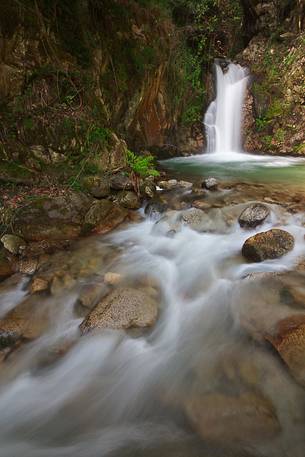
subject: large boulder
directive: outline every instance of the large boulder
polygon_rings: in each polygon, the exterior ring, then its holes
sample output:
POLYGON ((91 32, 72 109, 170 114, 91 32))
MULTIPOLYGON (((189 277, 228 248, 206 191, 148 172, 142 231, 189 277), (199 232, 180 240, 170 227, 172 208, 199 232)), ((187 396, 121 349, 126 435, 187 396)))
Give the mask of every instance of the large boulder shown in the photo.
POLYGON ((85 227, 90 230, 94 229, 97 233, 102 234, 106 233, 110 231, 116 227, 124 221, 128 215, 127 209, 123 208, 117 204, 105 199, 93 202, 86 214, 84 220, 85 227))
POLYGON ((57 240, 75 239, 80 235, 85 215, 90 204, 90 199, 85 195, 79 192, 68 192, 64 195, 53 198, 44 197, 38 198, 18 209, 13 220, 13 228, 15 233, 28 241, 57 240))
POLYGON ((269 208, 265 205, 260 203, 254 203, 247 207, 243 211, 240 215, 238 220, 241 227, 250 228, 254 228, 263 223, 265 219, 269 216, 270 212, 269 208))
POLYGON ((88 316, 82 323, 80 327, 83 334, 96 328, 127 329, 132 328, 143 328, 152 326, 156 322, 158 314, 158 306, 156 301, 149 291, 142 289, 131 288, 126 287, 116 289, 108 295, 100 302, 96 306, 88 316))
POLYGON ((259 262, 268 259, 273 259, 278 258, 286 254, 293 249, 294 245, 294 240, 293 236, 289 233, 283 230, 279 229, 272 229, 265 232, 261 232, 247 239, 244 244, 242 248, 242 255, 248 260, 254 262, 259 262))

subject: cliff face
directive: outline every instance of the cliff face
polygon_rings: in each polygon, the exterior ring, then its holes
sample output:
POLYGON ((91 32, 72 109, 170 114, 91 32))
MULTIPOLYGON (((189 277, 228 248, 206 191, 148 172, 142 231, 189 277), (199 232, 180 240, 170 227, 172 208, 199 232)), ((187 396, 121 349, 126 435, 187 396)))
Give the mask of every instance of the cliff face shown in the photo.
POLYGON ((242 53, 237 56, 237 60, 243 64, 249 66, 252 76, 252 80, 245 108, 246 113, 245 122, 245 147, 246 151, 281 154, 305 154, 305 134, 304 130, 305 114, 305 93, 304 88, 305 66, 305 40, 304 29, 305 7, 303 1, 275 1, 260 2, 251 0, 246 2, 248 10, 252 16, 249 43, 242 53))
POLYGON ((0 25, 0 96, 1 100, 0 119, 1 159, 18 161, 32 168, 69 161, 69 166, 83 159, 95 163, 97 159, 104 165, 111 163, 113 168, 122 164, 122 156, 117 161, 115 151, 123 138, 131 148, 139 151, 149 148, 164 148, 171 144, 178 144, 181 153, 190 150, 195 151, 202 147, 201 129, 195 126, 200 117, 197 112, 188 119, 182 118, 186 111, 200 97, 200 114, 203 97, 202 87, 196 87, 192 77, 196 65, 167 8, 159 6, 157 2, 125 0, 22 1, 6 0, 1 4, 0 25))

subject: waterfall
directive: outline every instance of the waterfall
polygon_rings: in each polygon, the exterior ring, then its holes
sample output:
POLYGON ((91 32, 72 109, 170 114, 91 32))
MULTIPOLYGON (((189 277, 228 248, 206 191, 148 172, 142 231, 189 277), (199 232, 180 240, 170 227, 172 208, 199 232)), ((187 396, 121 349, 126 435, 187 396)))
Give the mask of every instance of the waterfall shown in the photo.
POLYGON ((207 142, 207 152, 219 155, 226 155, 227 159, 229 155, 242 152, 241 132, 243 103, 248 80, 248 69, 237 64, 229 63, 224 70, 218 61, 215 63, 216 81, 216 99, 212 101, 207 110, 204 119, 207 142))

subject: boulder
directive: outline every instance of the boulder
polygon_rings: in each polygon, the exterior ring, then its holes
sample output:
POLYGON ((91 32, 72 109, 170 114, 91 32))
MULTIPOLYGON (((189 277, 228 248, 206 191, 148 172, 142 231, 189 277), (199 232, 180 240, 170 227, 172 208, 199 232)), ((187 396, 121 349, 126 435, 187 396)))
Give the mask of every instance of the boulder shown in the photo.
POLYGON ((94 329, 99 328, 124 329, 135 328, 143 328, 152 326, 157 321, 158 309, 157 303, 152 296, 144 289, 129 288, 119 288, 115 290, 108 295, 100 302, 96 306, 89 314, 87 318, 82 323, 80 327, 82 334, 94 329))
POLYGON ((218 188, 218 182, 216 178, 212 177, 205 178, 202 184, 202 187, 208 190, 213 191, 217 190, 218 188))
POLYGON ((132 182, 129 177, 121 173, 120 173, 113 175, 110 181, 110 185, 111 189, 116 190, 133 190, 133 186, 132 182))
POLYGON ((272 331, 272 334, 267 334, 266 339, 271 343, 288 367, 291 373, 298 382, 305 386, 305 313, 292 315, 281 320, 277 323, 275 331, 272 331))
POLYGON ((6 234, 2 236, 1 241, 5 249, 11 253, 12 254, 16 255, 20 254, 25 250, 26 246, 26 244, 24 240, 18 236, 10 234, 6 234))
POLYGON ((254 262, 259 262, 268 259, 275 259, 280 257, 286 254, 293 249, 294 245, 294 240, 293 236, 289 233, 283 230, 277 229, 272 229, 265 232, 261 232, 247 239, 244 244, 242 248, 242 255, 248 260, 254 262))
POLYGON ((239 217, 238 221, 241 227, 248 228, 254 228, 263 223, 268 216, 269 216, 270 212, 269 208, 265 205, 260 203, 254 203, 249 206, 243 210, 239 217))
POLYGON ((175 179, 170 179, 172 180, 165 180, 161 181, 158 183, 159 187, 160 187, 165 190, 171 190, 177 187, 178 183, 179 182, 175 179))
POLYGON ((273 405, 259 393, 255 393, 251 392, 244 392, 239 395, 234 395, 214 393, 191 397, 186 403, 186 413, 195 428, 203 439, 213 441, 228 443, 237 442, 250 444, 262 440, 271 439, 277 436, 280 431, 280 426, 273 405))
POLYGON ((127 209, 123 208, 117 204, 112 202, 108 200, 102 199, 102 200, 93 202, 85 216, 84 221, 86 229, 93 230, 93 229, 98 233, 103 234, 109 232, 123 222, 126 218, 128 214, 127 209))
POLYGON ((94 175, 92 176, 88 176, 83 179, 83 183, 84 187, 93 197, 98 198, 103 198, 109 196, 110 192, 110 184, 109 179, 94 175))
POLYGON ((13 228, 15 233, 23 238, 27 241, 58 240, 67 240, 77 238, 81 233, 85 215, 90 204, 90 199, 85 195, 79 192, 68 192, 64 195, 52 198, 50 197, 44 197, 38 198, 18 210, 13 220, 13 228))
POLYGON ((125 208, 132 209, 139 209, 141 205, 141 202, 139 198, 135 192, 131 191, 120 191, 118 195, 118 203, 125 208))

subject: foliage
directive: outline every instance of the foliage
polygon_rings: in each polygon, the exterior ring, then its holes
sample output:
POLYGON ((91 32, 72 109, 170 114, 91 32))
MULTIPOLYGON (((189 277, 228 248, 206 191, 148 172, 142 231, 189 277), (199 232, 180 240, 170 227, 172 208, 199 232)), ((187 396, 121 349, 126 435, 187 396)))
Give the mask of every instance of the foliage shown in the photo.
POLYGON ((159 176, 159 172, 155 169, 154 164, 154 157, 150 155, 146 156, 139 156, 127 149, 126 157, 127 163, 129 168, 131 172, 135 174, 136 176, 144 178, 150 176, 159 176))

